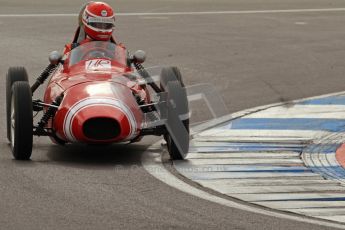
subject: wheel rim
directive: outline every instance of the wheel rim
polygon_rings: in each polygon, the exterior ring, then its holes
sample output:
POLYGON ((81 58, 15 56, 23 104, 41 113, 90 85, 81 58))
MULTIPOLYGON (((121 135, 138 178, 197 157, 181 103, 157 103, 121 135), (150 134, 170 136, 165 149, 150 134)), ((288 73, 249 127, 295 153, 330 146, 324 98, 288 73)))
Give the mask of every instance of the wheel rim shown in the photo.
POLYGON ((14 148, 15 134, 15 115, 14 102, 14 98, 12 95, 11 100, 11 119, 10 117, 11 121, 11 147, 14 148))

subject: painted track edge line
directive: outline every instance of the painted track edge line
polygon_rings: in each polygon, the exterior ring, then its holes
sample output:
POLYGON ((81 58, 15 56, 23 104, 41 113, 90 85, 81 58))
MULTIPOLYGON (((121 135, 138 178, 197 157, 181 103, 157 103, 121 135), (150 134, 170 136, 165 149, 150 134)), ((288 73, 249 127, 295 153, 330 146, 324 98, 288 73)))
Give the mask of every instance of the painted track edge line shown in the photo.
POLYGON ((321 220, 314 218, 306 216, 293 213, 283 213, 280 211, 271 210, 267 210, 267 208, 259 206, 255 207, 251 204, 248 203, 248 205, 244 204, 217 196, 197 188, 181 180, 167 170, 164 166, 161 158, 161 154, 155 153, 154 151, 160 150, 161 140, 148 148, 144 153, 141 160, 142 165, 145 170, 151 175, 169 186, 196 197, 212 202, 232 208, 235 208, 240 210, 268 216, 272 216, 278 218, 285 219, 322 226, 337 228, 341 229, 345 229, 345 225, 331 221, 321 220))

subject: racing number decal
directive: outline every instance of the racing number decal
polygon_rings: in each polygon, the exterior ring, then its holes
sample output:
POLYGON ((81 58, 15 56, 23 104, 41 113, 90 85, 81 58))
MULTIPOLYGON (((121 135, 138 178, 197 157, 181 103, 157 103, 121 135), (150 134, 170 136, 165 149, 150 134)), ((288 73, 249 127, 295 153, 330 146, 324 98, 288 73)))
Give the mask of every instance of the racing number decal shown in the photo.
POLYGON ((109 60, 99 59, 95 59, 97 60, 90 60, 85 62, 85 69, 89 71, 96 71, 111 70, 111 61, 109 60))

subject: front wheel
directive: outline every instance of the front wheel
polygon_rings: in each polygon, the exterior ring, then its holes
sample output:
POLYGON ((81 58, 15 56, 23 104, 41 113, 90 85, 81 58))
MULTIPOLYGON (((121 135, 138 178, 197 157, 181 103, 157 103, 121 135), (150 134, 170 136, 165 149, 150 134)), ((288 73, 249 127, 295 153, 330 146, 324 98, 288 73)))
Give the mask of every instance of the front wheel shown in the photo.
MULTIPOLYGON (((184 142, 189 142, 189 112, 187 96, 181 74, 177 67, 167 67, 162 69, 161 76, 161 85, 160 83, 161 90, 168 93, 168 101, 173 101, 175 105, 176 111, 178 111, 178 115, 183 124, 185 131, 178 134, 185 134, 182 141, 184 142)), ((168 132, 163 136, 167 143, 167 147, 171 160, 184 160, 185 154, 178 149, 177 144, 172 137, 171 133, 168 132)), ((188 148, 188 143, 186 147, 188 148)))
POLYGON ((10 67, 8 70, 6 77, 6 105, 7 125, 7 137, 10 142, 11 140, 11 132, 10 115, 10 111, 12 92, 12 87, 15 82, 19 81, 23 81, 28 82, 28 75, 26 69, 23 67, 10 67))
POLYGON ((10 110, 10 119, 11 135, 10 139, 11 143, 11 147, 13 155, 16 160, 29 160, 31 156, 32 152, 33 136, 33 119, 32 96, 31 89, 29 83, 21 81, 19 82, 15 82, 12 87, 12 92, 10 110))
MULTIPOLYGON (((184 158, 183 154, 180 151, 173 139, 169 133, 168 132, 165 136, 165 139, 167 143, 167 148, 171 159, 174 160, 183 160, 184 158)), ((186 129, 189 135, 189 119, 183 121, 183 124, 186 129)), ((188 140, 189 142, 189 137, 188 140)))

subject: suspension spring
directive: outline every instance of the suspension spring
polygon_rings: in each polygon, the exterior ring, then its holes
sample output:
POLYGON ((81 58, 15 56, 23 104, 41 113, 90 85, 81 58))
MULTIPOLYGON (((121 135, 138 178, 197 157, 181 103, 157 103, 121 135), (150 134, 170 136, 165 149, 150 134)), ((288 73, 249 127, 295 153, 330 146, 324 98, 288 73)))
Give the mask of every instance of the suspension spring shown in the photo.
MULTIPOLYGON (((44 114, 40 121, 38 122, 38 126, 36 127, 35 134, 37 135, 44 134, 45 132, 44 128, 48 123, 48 122, 55 114, 57 110, 57 107, 49 107, 45 113, 44 114)), ((58 96, 52 104, 52 105, 57 106, 58 106, 61 104, 63 97, 63 95, 59 95, 61 96, 58 96)))
POLYGON ((161 93, 161 90, 153 80, 146 70, 145 69, 140 63, 134 63, 133 62, 134 66, 140 75, 148 82, 147 84, 151 86, 155 92, 159 93, 160 91, 161 93))
POLYGON ((38 87, 46 81, 46 80, 52 73, 57 67, 59 65, 53 64, 49 64, 36 80, 36 82, 31 86, 31 90, 33 94, 34 93, 38 87))

